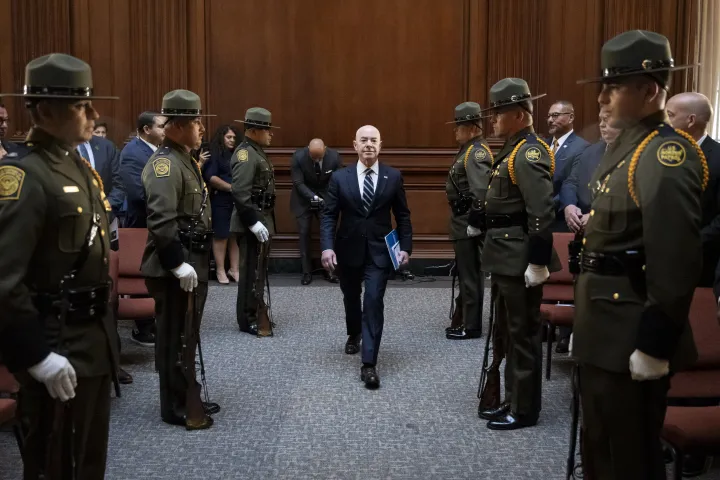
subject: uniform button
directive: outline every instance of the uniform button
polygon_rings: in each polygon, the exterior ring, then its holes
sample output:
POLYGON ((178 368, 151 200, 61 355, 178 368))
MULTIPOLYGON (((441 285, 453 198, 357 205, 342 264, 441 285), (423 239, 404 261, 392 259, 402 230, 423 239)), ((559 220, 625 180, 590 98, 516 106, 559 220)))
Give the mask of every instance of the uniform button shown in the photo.
POLYGON ((583 238, 582 242, 584 246, 586 243, 586 238, 583 238))
POLYGON ((506 238, 510 237, 509 236, 506 232, 505 237, 506 238))
POLYGON ((108 258, 106 257, 102 259, 104 260, 103 261, 106 266, 108 263, 108 258))
POLYGON ((101 229, 100 234, 102 234, 100 235, 104 237, 105 233, 104 229, 101 229))
POLYGON ((613 299, 616 300, 620 299, 619 298, 619 294, 618 293, 614 293, 613 295, 613 299))
POLYGON ((196 193, 198 191, 196 187, 194 190, 196 193))
POLYGON ((89 311, 89 313, 91 316, 95 314, 95 312, 94 308, 90 308, 89 311))
POLYGON ((488 186, 488 190, 491 189, 491 186, 488 186))
POLYGON ((99 187, 99 183, 98 185, 97 180, 93 179, 92 182, 95 187, 99 187))
POLYGON ((77 212, 80 213, 84 212, 83 211, 82 207, 78 206, 77 208, 77 212))
POLYGON ((646 265, 643 265, 642 268, 643 271, 647 270, 646 269, 646 265))
POLYGON ((594 209, 590 211, 590 215, 591 217, 594 216, 595 211, 594 210, 594 209))
POLYGON ((605 193, 609 193, 610 189, 608 186, 606 189, 605 187, 605 193))

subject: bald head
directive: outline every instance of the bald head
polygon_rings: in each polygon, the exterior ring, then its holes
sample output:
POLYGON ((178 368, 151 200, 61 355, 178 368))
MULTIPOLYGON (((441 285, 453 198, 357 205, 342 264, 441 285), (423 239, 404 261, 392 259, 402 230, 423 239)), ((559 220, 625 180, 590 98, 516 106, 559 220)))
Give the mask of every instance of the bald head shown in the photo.
POLYGON ((377 160, 381 146, 380 132, 377 128, 371 125, 366 125, 357 129, 355 141, 353 141, 353 145, 359 157, 359 160, 368 167, 371 167, 377 160))
POLYGON ((326 148, 323 140, 317 138, 313 138, 310 142, 308 146, 310 156, 313 160, 318 161, 324 157, 326 148))
POLYGON ((698 140, 706 133, 707 126, 711 119, 713 113, 712 106, 708 98, 704 94, 693 92, 684 92, 676 95, 670 98, 666 105, 666 109, 671 125, 675 128, 685 131, 698 140))

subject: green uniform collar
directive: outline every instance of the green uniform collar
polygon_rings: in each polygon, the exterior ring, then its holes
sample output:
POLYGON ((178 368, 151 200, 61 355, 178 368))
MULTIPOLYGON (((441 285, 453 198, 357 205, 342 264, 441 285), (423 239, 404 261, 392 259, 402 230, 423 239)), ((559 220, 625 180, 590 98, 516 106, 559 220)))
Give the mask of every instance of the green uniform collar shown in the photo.
POLYGON ((26 139, 26 145, 31 148, 36 145, 41 147, 50 153, 50 159, 56 163, 61 163, 64 157, 71 153, 78 155, 75 149, 70 145, 62 141, 40 127, 35 126, 31 128, 26 139))

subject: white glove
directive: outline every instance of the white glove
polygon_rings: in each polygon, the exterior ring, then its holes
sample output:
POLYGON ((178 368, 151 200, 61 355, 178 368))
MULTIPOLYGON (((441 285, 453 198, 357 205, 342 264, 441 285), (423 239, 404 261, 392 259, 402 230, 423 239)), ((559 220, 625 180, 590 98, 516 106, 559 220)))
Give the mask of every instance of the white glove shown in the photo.
POLYGON ((258 221, 250 227, 251 232, 255 235, 258 241, 262 243, 269 239, 269 233, 266 227, 262 223, 258 221))
POLYGON ((192 291, 198 284, 198 279, 197 274, 195 270, 192 266, 185 262, 184 261, 181 265, 171 270, 174 276, 175 276, 179 279, 182 290, 188 292, 192 291))
POLYGON ((547 266, 539 265, 529 264, 524 274, 525 281, 526 287, 530 288, 541 284, 545 282, 549 277, 549 272, 547 266))
POLYGON ((482 234, 482 230, 474 227, 470 225, 468 225, 467 229, 467 233, 468 237, 473 237, 478 236, 482 234))
POLYGON ((650 380, 661 378, 669 373, 669 361, 650 356, 636 349, 631 355, 629 359, 629 367, 632 379, 637 381, 650 380))
POLYGON ((568 352, 568 356, 572 357, 573 351, 573 334, 572 332, 569 339, 568 352))
POLYGON ((320 198, 316 195, 314 195, 313 198, 313 200, 318 201, 319 199, 320 198))
POLYGON ((76 372, 66 357, 51 352, 45 359, 28 369, 29 374, 38 381, 44 383, 50 395, 53 399, 60 399, 63 403, 75 397, 75 388, 77 384, 76 372))

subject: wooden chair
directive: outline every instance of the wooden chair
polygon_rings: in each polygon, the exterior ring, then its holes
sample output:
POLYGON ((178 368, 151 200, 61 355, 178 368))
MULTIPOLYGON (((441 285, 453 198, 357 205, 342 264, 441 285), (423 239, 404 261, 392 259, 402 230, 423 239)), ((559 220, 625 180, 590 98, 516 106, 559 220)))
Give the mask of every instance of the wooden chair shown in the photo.
POLYGON ((15 378, 7 369, 4 365, 0 364, 0 425, 9 425, 12 429, 16 439, 19 448, 22 453, 23 446, 23 438, 19 422, 16 417, 17 405, 17 395, 19 391, 19 385, 15 378))
POLYGON ((711 456, 720 454, 720 406, 710 406, 708 407, 668 407, 662 432, 661 437, 672 453, 674 465, 674 479, 679 480, 683 478, 682 474, 684 457, 688 454, 711 456))
POLYGON ((117 281, 117 311, 119 320, 131 320, 153 318, 155 314, 155 306, 154 301, 147 290, 144 279, 140 269, 143 254, 147 240, 147 229, 141 228, 122 228, 118 230, 119 236, 119 259, 117 281))

